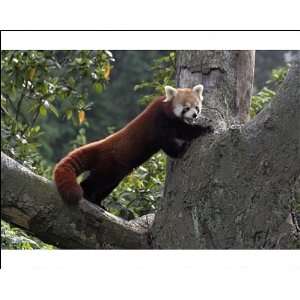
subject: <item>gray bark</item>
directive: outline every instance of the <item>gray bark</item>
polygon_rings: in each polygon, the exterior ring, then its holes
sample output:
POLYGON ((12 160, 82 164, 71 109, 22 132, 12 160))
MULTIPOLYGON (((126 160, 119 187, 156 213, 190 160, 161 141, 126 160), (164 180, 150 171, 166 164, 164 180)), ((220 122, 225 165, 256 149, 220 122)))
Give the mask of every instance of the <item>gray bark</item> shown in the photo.
POLYGON ((204 100, 208 106, 218 110, 207 110, 207 115, 213 119, 217 134, 199 139, 193 143, 183 159, 169 162, 164 198, 156 215, 151 234, 153 248, 197 249, 201 248, 216 249, 239 248, 285 248, 294 247, 293 238, 300 238, 296 233, 295 206, 299 199, 300 156, 299 152, 300 144, 300 67, 298 61, 293 65, 276 98, 254 119, 242 126, 248 117, 254 66, 254 53, 250 51, 180 51, 178 55, 177 78, 178 86, 191 86, 203 82, 205 90, 204 100))
POLYGON ((144 248, 148 248, 147 235, 148 228, 153 220, 153 216, 146 217, 133 221, 129 222, 114 216, 84 199, 81 200, 79 206, 69 206, 63 203, 52 182, 33 173, 1 152, 1 198, 2 218, 7 221, 15 224, 27 230, 43 240, 60 248, 91 249, 130 248, 128 249, 144 248))
POLYGON ((204 104, 215 109, 213 110, 206 109, 206 115, 211 117, 214 121, 216 126, 222 130, 226 130, 232 123, 242 123, 248 121, 251 96, 254 75, 255 55, 255 51, 179 51, 177 54, 177 71, 176 78, 178 87, 186 87, 193 86, 201 82, 204 86, 204 104))

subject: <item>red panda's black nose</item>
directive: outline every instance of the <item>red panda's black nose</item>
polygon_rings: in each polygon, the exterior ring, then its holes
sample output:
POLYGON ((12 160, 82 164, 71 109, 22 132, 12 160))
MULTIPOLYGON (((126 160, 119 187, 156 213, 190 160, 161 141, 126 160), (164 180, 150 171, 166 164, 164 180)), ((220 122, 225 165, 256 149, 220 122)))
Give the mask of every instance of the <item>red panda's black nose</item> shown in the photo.
POLYGON ((191 116, 194 118, 198 117, 197 116, 197 114, 195 113, 191 116))

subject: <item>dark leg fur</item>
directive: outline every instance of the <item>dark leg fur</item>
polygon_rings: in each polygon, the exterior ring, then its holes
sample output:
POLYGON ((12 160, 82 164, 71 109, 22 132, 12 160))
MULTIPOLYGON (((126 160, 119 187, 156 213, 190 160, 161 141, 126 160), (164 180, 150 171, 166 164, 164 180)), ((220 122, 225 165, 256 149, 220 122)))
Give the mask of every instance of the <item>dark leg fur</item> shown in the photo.
POLYGON ((190 145, 190 142, 185 141, 176 139, 171 139, 173 140, 167 140, 162 147, 163 151, 169 156, 173 158, 179 158, 183 156, 187 149, 190 145))
POLYGON ((189 125, 185 124, 182 128, 179 128, 176 134, 176 137, 183 140, 190 141, 196 138, 209 133, 213 133, 214 131, 213 127, 211 126, 207 126, 189 125))
POLYGON ((80 183, 84 193, 83 196, 86 199, 94 203, 96 203, 96 189, 97 185, 96 176, 90 174, 87 178, 80 183))
POLYGON ((102 205, 102 201, 103 201, 105 197, 107 197, 118 184, 119 183, 111 184, 108 186, 102 185, 100 184, 104 182, 103 181, 96 173, 92 172, 91 173, 85 180, 83 180, 80 184, 84 192, 83 197, 91 202, 96 204, 104 209, 106 208, 102 205))

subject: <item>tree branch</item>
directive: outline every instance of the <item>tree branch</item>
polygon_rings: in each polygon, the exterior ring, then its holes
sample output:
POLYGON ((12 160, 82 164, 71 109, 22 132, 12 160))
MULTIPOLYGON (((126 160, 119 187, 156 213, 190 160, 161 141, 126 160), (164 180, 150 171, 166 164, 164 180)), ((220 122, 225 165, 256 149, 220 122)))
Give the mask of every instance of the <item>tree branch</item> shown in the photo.
MULTIPOLYGON (((1 196, 2 218, 27 230, 43 240, 60 248, 87 249, 85 248, 96 249, 122 248, 133 249, 145 249, 149 248, 148 238, 149 220, 138 220, 129 222, 115 216, 105 211, 99 207, 83 199, 80 201, 79 206, 69 206, 63 203, 52 182, 33 173, 3 153, 1 151, 1 196)), ((154 218, 150 216, 151 222, 154 218)))

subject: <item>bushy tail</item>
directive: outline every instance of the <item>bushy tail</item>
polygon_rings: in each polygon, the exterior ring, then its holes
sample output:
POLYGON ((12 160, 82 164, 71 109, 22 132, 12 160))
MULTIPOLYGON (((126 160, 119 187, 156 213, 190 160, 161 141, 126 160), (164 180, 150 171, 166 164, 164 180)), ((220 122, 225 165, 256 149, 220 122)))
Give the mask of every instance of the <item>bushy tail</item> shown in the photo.
POLYGON ((60 161, 56 166, 54 170, 54 179, 57 189, 63 200, 67 202, 76 204, 82 198, 83 194, 83 190, 77 182, 77 176, 86 170, 83 162, 79 156, 79 152, 75 150, 75 151, 71 153, 60 161))

